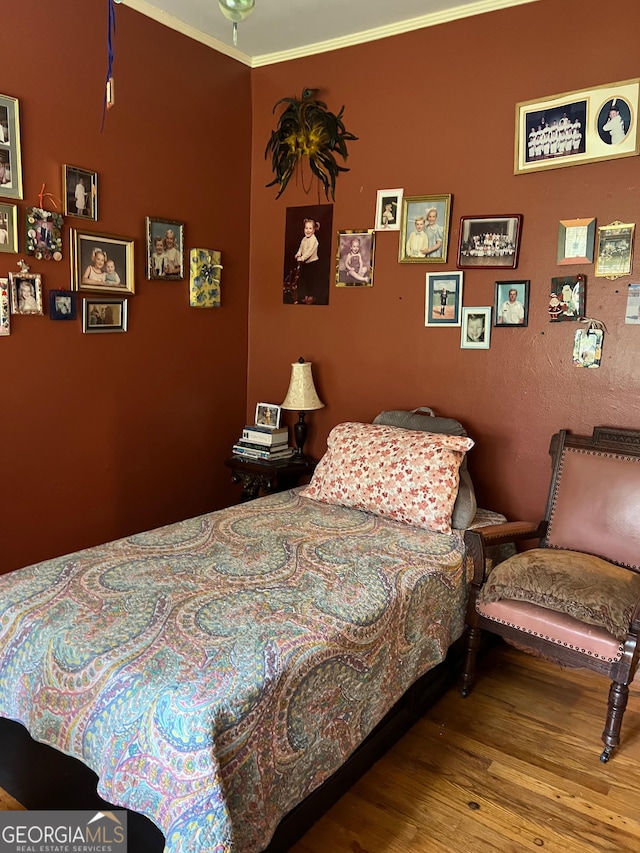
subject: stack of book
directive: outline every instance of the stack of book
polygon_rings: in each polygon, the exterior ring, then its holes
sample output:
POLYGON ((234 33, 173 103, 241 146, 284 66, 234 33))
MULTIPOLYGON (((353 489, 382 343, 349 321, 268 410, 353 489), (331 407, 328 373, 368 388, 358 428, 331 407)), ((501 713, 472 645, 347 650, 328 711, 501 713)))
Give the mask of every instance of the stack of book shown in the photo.
POLYGON ((233 455, 252 460, 274 461, 287 458, 293 455, 294 449, 288 446, 288 427, 276 428, 260 425, 247 425, 243 430, 241 437, 233 447, 233 455))

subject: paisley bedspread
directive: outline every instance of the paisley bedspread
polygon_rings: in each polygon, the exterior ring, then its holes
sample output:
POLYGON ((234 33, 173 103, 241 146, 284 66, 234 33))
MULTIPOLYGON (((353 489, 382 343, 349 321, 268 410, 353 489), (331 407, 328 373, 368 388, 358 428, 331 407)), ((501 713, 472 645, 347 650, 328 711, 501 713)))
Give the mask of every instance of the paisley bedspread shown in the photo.
POLYGON ((355 510, 316 503, 292 490, 32 566, 0 577, 0 715, 22 722, 33 737, 81 760, 99 775, 99 794, 108 801, 148 815, 165 833, 167 853, 255 853, 265 848, 280 818, 337 769, 416 679, 444 658, 449 644, 462 633, 466 592, 460 533, 434 534, 355 510))

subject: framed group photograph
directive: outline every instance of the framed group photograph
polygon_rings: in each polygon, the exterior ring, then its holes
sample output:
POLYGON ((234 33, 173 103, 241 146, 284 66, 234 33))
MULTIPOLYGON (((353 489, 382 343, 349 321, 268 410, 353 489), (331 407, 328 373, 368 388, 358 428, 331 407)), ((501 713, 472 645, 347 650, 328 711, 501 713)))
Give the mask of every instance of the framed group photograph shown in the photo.
POLYGON ((147 278, 151 280, 180 280, 184 278, 184 223, 166 219, 157 219, 146 217, 147 243, 147 278))
POLYGON ((62 260, 62 233, 63 217, 60 213, 49 211, 36 207, 27 207, 26 212, 26 250, 29 255, 33 255, 39 260, 62 260))
POLYGON ((490 349, 491 317, 491 306, 481 306, 479 307, 463 307, 462 311, 461 332, 461 348, 480 349, 490 349))
POLYGON ((584 219, 560 220, 558 234, 557 264, 562 265, 576 265, 592 263, 594 258, 595 232, 595 218, 582 218, 584 219))
POLYGON ((460 269, 471 268, 481 268, 496 269, 517 267, 520 243, 522 220, 522 214, 465 217, 461 217, 457 265, 460 269))
POLYGON ((640 77, 629 80, 603 85, 591 89, 568 92, 538 100, 521 102, 516 105, 516 118, 514 168, 515 174, 637 155, 640 151, 640 139, 638 131, 638 117, 640 77))
POLYGON ((97 205, 98 201, 97 192, 97 176, 96 172, 65 164, 62 168, 63 182, 64 215, 66 215, 94 221, 98 219, 97 205))
POLYGON ((133 294, 135 290, 134 279, 134 241, 130 239, 93 233, 83 233, 71 228, 70 235, 71 253, 72 285, 74 290, 96 290, 106 292, 121 292, 133 294))
POLYGON ((615 221, 607 225, 597 228, 597 244, 596 253, 595 276, 608 278, 613 280, 620 277, 631 274, 633 258, 634 223, 623 223, 619 221, 615 221))
POLYGON ((569 321, 576 321, 585 316, 585 287, 586 279, 584 275, 555 277, 551 279, 551 285, 548 309, 549 318, 550 322, 569 321))
POLYGON ((17 99, 9 96, 0 95, 0 196, 16 199, 22 199, 22 177, 20 131, 19 116, 19 104, 17 99))
POLYGON ((255 425, 266 426, 275 429, 281 427, 281 417, 282 411, 281 407, 276 404, 266 403, 258 403, 256 407, 255 420, 255 425))
POLYGON ((402 214, 399 245, 399 263, 441 263, 447 261, 451 203, 452 195, 439 195, 402 197, 402 214))
POLYGON ((128 323, 128 302, 126 298, 106 298, 97 297, 93 298, 82 298, 82 333, 126 332, 128 323))
POLYGON ((44 315, 43 305, 41 274, 22 272, 15 274, 9 272, 9 281, 11 296, 11 310, 12 314, 35 315, 44 315))
POLYGON ((425 326, 461 326, 462 287, 463 283, 463 272, 444 272, 440 273, 426 273, 425 326))
POLYGON ((56 321, 75 320, 77 308, 77 293, 67 290, 51 290, 49 293, 49 319, 56 321))
POLYGON ((403 189, 395 189, 379 190, 377 193, 377 198, 375 220, 375 230, 399 231, 402 208, 403 189))
POLYGON ((530 280, 521 280, 519 281, 495 281, 495 299, 493 319, 494 326, 507 327, 527 327, 528 321, 530 280))
POLYGON ((11 253, 17 253, 18 249, 17 205, 0 203, 0 252, 11 253))
POLYGON ((375 230, 369 230, 346 230, 338 231, 336 255, 336 286, 343 287, 358 286, 373 287, 374 260, 375 230))

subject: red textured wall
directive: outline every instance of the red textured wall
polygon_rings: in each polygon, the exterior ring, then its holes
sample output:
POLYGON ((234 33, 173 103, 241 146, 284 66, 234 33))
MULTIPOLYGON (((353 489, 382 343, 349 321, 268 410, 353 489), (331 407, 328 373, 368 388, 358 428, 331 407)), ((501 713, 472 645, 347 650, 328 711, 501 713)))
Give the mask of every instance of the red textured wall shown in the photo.
POLYGON ((37 203, 41 185, 60 198, 62 163, 97 171, 99 222, 68 219, 65 223, 65 258, 61 263, 32 261, 32 271, 42 273, 45 290, 69 286, 68 227, 134 238, 136 293, 131 299, 127 334, 82 335, 80 323, 51 322, 48 317, 14 316, 10 337, 0 339, 1 362, 2 468, 0 475, 0 571, 223 506, 235 498, 223 460, 243 421, 246 402, 250 160, 250 71, 244 66, 155 23, 122 5, 116 6, 115 75, 116 104, 100 134, 106 61, 106 1, 67 0, 45 3, 3 0, 0 42, 2 57, 1 93, 20 99, 25 198, 19 205, 21 255, 0 255, 0 275, 4 276, 24 254, 24 209, 37 203), (145 216, 184 220, 186 245, 223 250, 222 309, 208 310, 188 308, 188 282, 148 282, 144 276, 145 216))
POLYGON ((629 276, 614 282, 594 277, 594 266, 556 266, 558 220, 595 216, 599 224, 639 221, 640 158, 635 157, 513 176, 513 144, 515 103, 631 78, 638 74, 637 33, 640 29, 640 4, 635 0, 617 2, 615 37, 603 31, 602 18, 586 12, 583 0, 541 1, 318 56, 252 71, 254 122, 248 412, 258 399, 282 401, 288 384, 289 363, 301 355, 313 361, 318 390, 327 408, 310 415, 310 449, 321 454, 329 428, 343 420, 369 420, 380 410, 428 405, 463 422, 477 442, 468 462, 482 503, 516 517, 538 518, 543 510, 550 468, 547 454, 550 435, 561 427, 590 432, 595 424, 640 427, 639 372, 640 327, 623 324, 629 276), (350 145, 349 172, 339 177, 333 219, 334 230, 372 227, 377 189, 403 187, 406 195, 453 193, 449 262, 443 266, 397 264, 398 234, 377 234, 373 289, 332 289, 328 307, 281 304, 285 207, 318 203, 317 191, 306 194, 299 180, 276 202, 274 190, 263 188, 272 175, 262 153, 275 121, 271 108, 279 98, 299 95, 304 87, 320 87, 322 97, 335 112, 345 104, 345 125, 360 138, 350 145), (520 261, 516 271, 475 270, 464 272, 464 305, 494 305, 494 280, 531 279, 529 327, 492 330, 491 350, 460 350, 460 329, 424 328, 425 272, 455 269, 460 215, 523 213, 524 219, 520 261), (586 313, 607 323, 602 368, 592 371, 572 366, 573 323, 549 325, 547 311, 551 276, 586 273, 586 313))

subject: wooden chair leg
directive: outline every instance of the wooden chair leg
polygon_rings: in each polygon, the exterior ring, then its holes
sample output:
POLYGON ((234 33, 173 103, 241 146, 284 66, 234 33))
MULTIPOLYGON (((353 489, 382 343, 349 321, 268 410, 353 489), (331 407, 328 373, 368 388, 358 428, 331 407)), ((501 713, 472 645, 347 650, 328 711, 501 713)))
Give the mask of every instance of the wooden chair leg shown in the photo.
POLYGON ((462 678, 461 695, 466 698, 469 694, 475 681, 476 661, 481 639, 481 629, 474 627, 468 627, 465 657, 462 673, 462 678))
POLYGON ((613 751, 620 743, 620 735, 623 717, 626 709, 628 699, 629 691, 628 685, 616 682, 612 682, 609 693, 607 717, 604 730, 602 734, 602 738, 605 748, 600 756, 600 760, 606 763, 609 759, 613 751))

